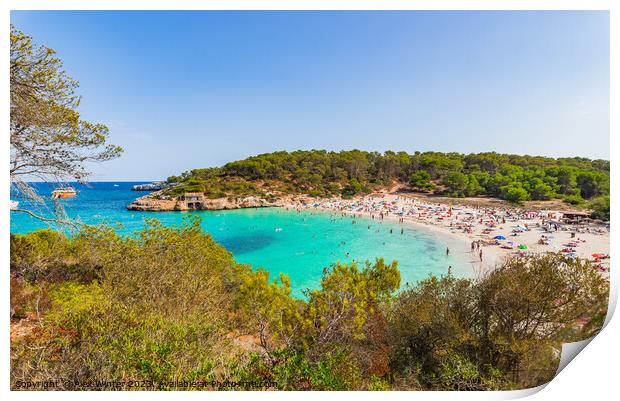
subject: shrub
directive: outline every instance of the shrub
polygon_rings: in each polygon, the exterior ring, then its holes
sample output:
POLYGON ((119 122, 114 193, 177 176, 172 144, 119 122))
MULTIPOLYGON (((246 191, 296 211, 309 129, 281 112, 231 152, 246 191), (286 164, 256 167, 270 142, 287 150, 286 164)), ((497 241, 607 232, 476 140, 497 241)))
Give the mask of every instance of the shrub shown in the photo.
POLYGON ((602 196, 593 199, 590 201, 589 206, 592 210, 592 217, 600 220, 609 221, 610 219, 610 196, 602 196))
POLYGON ((584 203, 585 201, 581 196, 577 195, 568 195, 563 198, 565 202, 570 204, 573 205, 580 205, 584 203))
POLYGON ((501 193, 500 197, 511 202, 520 203, 529 199, 529 195, 527 191, 522 187, 518 184, 513 183, 506 186, 501 187, 501 193))
POLYGON ((272 280, 268 272, 234 262, 232 255, 201 230, 199 218, 189 217, 179 227, 165 227, 154 220, 133 236, 120 237, 107 227, 87 228, 71 237, 47 231, 11 237, 11 316, 14 324, 34 322, 11 341, 11 380, 45 380, 68 376, 78 383, 62 383, 62 389, 94 389, 83 384, 95 380, 150 380, 157 389, 175 389, 174 380, 257 380, 275 382, 279 389, 357 390, 362 389, 420 389, 451 390, 508 389, 539 385, 553 377, 561 343, 585 339, 600 331, 607 309, 608 285, 590 263, 553 254, 509 260, 479 280, 457 279, 451 276, 431 277, 397 294, 401 278, 395 261, 389 264, 378 258, 373 264, 337 264, 321 280, 320 287, 306 292, 303 299, 292 298, 288 276, 272 280))

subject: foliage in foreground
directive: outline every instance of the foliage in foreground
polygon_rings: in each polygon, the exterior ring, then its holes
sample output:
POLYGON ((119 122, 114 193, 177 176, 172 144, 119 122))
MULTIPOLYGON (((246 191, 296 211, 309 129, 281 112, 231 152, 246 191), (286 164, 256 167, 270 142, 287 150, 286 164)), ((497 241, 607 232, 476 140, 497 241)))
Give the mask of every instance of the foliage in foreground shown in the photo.
MULTIPOLYGON (((473 390, 523 388, 549 381, 557 366, 561 343, 590 337, 600 329, 606 312, 608 285, 589 263, 553 255, 511 260, 479 281, 450 277, 431 277, 399 293, 400 276, 396 263, 387 264, 379 258, 373 265, 338 265, 321 280, 321 287, 307 292, 303 300, 292 297, 287 276, 272 281, 267 272, 236 263, 228 252, 200 229, 198 220, 191 219, 178 228, 166 228, 153 221, 134 237, 121 237, 107 229, 88 229, 71 237, 49 230, 11 237, 11 314, 13 327, 21 326, 22 332, 11 337, 11 384, 14 389, 17 382, 71 379, 59 388, 85 389, 108 388, 103 382, 135 380, 149 388, 179 389, 179 382, 215 382, 269 383, 279 389, 359 390, 408 389, 473 390)), ((206 389, 223 389, 222 385, 210 385, 206 389)))

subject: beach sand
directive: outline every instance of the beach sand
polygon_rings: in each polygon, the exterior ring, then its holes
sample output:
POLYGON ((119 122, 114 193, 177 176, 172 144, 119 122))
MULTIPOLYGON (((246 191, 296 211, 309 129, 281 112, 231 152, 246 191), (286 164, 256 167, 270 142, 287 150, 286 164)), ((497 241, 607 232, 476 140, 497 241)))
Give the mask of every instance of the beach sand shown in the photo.
POLYGON ((610 236, 608 227, 594 224, 574 226, 562 224, 557 220, 558 214, 547 211, 518 209, 494 206, 478 206, 427 202, 413 197, 401 194, 372 194, 367 196, 347 200, 337 199, 317 199, 305 197, 294 197, 284 200, 280 206, 298 209, 311 209, 352 216, 391 220, 410 225, 432 232, 448 247, 453 255, 462 255, 472 266, 475 276, 479 276, 500 264, 506 258, 514 255, 551 252, 561 252, 569 249, 575 257, 594 261, 602 275, 609 277, 610 258, 595 260, 593 254, 610 255, 610 236), (476 240, 481 246, 472 251, 471 244, 476 240), (504 236, 505 240, 492 240, 497 236, 504 236), (540 239, 545 239, 545 244, 539 244, 540 239), (482 249, 482 262, 478 255, 482 249), (519 249, 518 246, 527 246, 527 249, 519 249), (553 232, 545 231, 545 226, 553 232))

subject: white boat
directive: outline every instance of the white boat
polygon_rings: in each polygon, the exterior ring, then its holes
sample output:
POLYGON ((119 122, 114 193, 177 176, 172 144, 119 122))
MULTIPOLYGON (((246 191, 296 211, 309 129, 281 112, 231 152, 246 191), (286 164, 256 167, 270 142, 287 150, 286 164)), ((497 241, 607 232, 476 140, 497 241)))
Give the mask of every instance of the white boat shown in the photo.
POLYGON ((14 200, 10 200, 10 210, 16 210, 19 206, 19 202, 14 200))
POLYGON ((52 198, 55 199, 60 199, 73 198, 77 196, 77 191, 72 187, 67 187, 65 188, 61 188, 57 189, 52 192, 52 198))

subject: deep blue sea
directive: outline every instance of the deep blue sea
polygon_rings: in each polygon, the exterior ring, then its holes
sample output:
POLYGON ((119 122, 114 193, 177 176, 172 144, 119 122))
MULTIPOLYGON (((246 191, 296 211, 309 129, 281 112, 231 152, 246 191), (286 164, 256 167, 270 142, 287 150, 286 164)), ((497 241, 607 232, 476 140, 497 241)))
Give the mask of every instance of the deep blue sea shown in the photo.
MULTIPOLYGON (((73 184, 79 195, 75 198, 61 200, 67 215, 88 224, 108 223, 113 226, 121 224, 117 229, 120 234, 128 234, 141 229, 145 223, 144 218, 156 218, 166 225, 178 225, 189 213, 202 217, 202 227, 219 243, 232 252, 237 261, 264 268, 276 276, 282 271, 290 276, 294 294, 299 296, 304 288, 318 288, 324 267, 336 262, 364 261, 382 257, 387 261, 397 260, 401 273, 401 287, 425 278, 430 274, 439 275, 447 273, 448 266, 452 266, 453 274, 457 276, 473 276, 473 269, 465 256, 467 250, 463 243, 455 242, 449 237, 439 236, 433 232, 393 222, 364 219, 356 219, 356 224, 352 224, 352 219, 324 212, 303 212, 289 211, 279 208, 248 209, 225 211, 159 212, 145 212, 127 211, 126 206, 136 198, 147 193, 131 191, 131 186, 144 182, 92 182, 88 186, 73 184), (451 248, 450 256, 445 255, 446 245, 451 248)), ((10 233, 25 233, 48 227, 47 224, 24 213, 11 212, 10 233)), ((20 202, 20 208, 26 208, 51 217, 53 209, 50 193, 54 188, 51 184, 36 183, 39 194, 48 201, 45 207, 20 202)))

